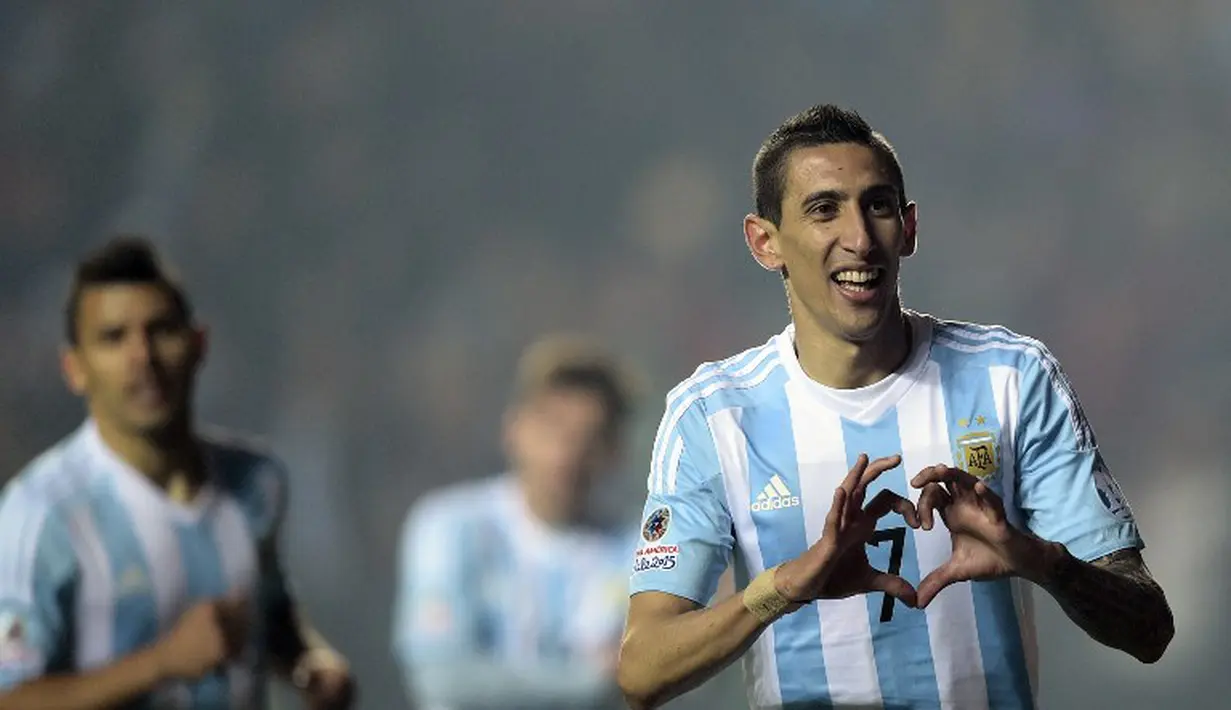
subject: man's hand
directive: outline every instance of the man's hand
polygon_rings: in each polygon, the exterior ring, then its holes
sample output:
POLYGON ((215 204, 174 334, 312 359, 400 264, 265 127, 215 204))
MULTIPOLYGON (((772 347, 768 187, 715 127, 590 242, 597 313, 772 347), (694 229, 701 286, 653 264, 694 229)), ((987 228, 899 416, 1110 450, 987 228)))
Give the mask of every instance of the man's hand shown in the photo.
POLYGON ((1015 575, 1037 580, 1062 551, 1059 547, 1022 532, 1008 523, 1002 499, 984 483, 967 472, 943 464, 922 470, 911 482, 912 486, 922 489, 918 511, 924 531, 934 527, 934 513, 939 513, 952 538, 952 554, 950 559, 927 575, 918 586, 918 606, 923 609, 944 588, 955 582, 992 579, 1015 575))
POLYGON ((863 504, 867 486, 883 473, 900 465, 901 456, 885 457, 869 463, 867 455, 862 453, 840 486, 835 490, 831 508, 820 539, 801 555, 778 568, 774 579, 779 592, 797 606, 818 599, 837 599, 868 592, 883 592, 901 600, 909 606, 916 606, 916 591, 907 581, 896 575, 887 574, 870 567, 865 546, 875 531, 878 520, 891 512, 899 512, 913 529, 920 525, 915 508, 910 501, 889 490, 882 490, 865 508, 863 504))
POLYGON ((328 648, 315 648, 307 651, 297 664, 292 675, 293 684, 304 694, 309 710, 348 710, 352 705, 355 692, 354 681, 347 663, 340 655, 328 648))
POLYGON ((202 601, 187 610, 169 633, 159 641, 157 655, 168 677, 185 680, 197 680, 228 660, 238 657, 244 648, 248 634, 249 620, 247 603, 241 599, 202 601))

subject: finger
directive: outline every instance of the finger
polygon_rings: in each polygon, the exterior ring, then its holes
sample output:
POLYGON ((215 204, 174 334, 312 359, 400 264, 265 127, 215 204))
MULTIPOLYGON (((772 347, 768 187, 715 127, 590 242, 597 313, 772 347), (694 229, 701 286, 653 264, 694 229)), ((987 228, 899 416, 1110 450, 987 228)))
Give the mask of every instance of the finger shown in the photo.
POLYGON ((912 479, 911 486, 921 488, 929 483, 946 484, 950 495, 960 494, 959 489, 971 490, 978 479, 967 472, 943 464, 926 468, 912 479))
POLYGON ((937 568, 927 575, 919 584, 917 590, 918 608, 926 608, 942 590, 952 584, 964 580, 951 564, 946 563, 937 568))
POLYGON ((869 464, 861 476, 859 483, 859 488, 865 488, 878 477, 885 472, 893 469, 901 464, 902 460, 900 455, 896 454, 891 456, 879 458, 869 464))
POLYGON ((871 591, 880 591, 902 601, 911 608, 918 608, 918 592, 909 582, 899 576, 881 572, 874 572, 868 580, 867 588, 871 591))
POLYGON ((846 492, 843 488, 839 487, 834 492, 830 510, 825 519, 823 536, 830 536, 838 534, 843 528, 844 509, 846 498, 846 492))
POLYGON ((908 499, 890 490, 881 490, 863 511, 872 520, 877 520, 892 512, 898 512, 912 528, 919 528, 919 520, 915 507, 908 499))
POLYGON ((1002 499, 982 481, 977 481, 973 488, 975 494, 986 511, 990 513, 993 521, 999 523, 1005 521, 1005 513, 1002 499))
POLYGON ((868 465, 868 458, 867 454, 861 453, 857 458, 855 463, 849 471, 847 475, 842 482, 841 487, 849 493, 853 492, 857 486, 861 477, 868 465))
POLYGON ((932 530, 935 525, 935 512, 944 510, 953 501, 945 490, 939 483, 929 483, 924 486, 917 504, 922 530, 932 530))

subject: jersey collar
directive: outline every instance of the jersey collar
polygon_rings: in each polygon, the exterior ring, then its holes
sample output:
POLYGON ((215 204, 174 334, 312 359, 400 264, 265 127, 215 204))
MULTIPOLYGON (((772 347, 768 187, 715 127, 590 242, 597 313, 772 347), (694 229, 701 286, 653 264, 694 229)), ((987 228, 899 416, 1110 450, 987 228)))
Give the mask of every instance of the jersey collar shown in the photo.
POLYGON ((861 388, 839 389, 826 386, 810 378, 802 369, 795 350, 795 327, 793 323, 776 337, 776 346, 789 378, 788 384, 828 409, 853 422, 865 425, 873 424, 898 403, 918 380, 929 359, 932 336, 932 319, 916 312, 904 309, 903 313, 910 323, 912 332, 912 352, 902 368, 877 382, 861 388))

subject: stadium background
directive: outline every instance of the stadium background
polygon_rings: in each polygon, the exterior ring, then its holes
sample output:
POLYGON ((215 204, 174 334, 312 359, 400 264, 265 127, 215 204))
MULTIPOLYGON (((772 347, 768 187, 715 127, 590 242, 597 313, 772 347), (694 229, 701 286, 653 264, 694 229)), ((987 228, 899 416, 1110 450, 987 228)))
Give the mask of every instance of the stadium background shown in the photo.
MULTIPOLYGON (((952 317, 1000 322, 1045 339, 1065 364, 1148 537, 1148 559, 1176 609, 1178 634, 1165 660, 1150 668, 1094 644, 1042 602, 1043 707, 1205 707, 1227 693, 1229 550, 1226 414, 1231 408, 1231 328, 1225 291, 1231 111, 1231 5, 1220 0, 1085 2, 814 2, 673 4, 612 2, 231 2, 211 3, 5 3, 0 14, 0 466, 3 478, 78 422, 80 408, 62 389, 55 362, 71 260, 113 229, 154 234, 179 266, 214 336, 200 400, 206 418, 265 434, 294 468, 295 484, 286 548, 302 599, 357 668, 365 710, 404 707, 387 640, 396 535, 406 507, 429 486, 490 473, 500 464, 496 427, 516 354, 536 333, 563 328, 592 330, 641 363, 652 387, 635 431, 626 477, 630 510, 640 505, 647 452, 665 391, 700 362, 761 342, 786 322, 781 288, 747 258, 738 227, 749 202, 749 162, 761 138, 785 116, 819 100, 853 105, 895 142, 905 163, 908 193, 921 204, 922 250, 905 268, 905 298, 911 306, 952 317)), ((743 708, 738 673, 728 673, 676 707, 743 708)))

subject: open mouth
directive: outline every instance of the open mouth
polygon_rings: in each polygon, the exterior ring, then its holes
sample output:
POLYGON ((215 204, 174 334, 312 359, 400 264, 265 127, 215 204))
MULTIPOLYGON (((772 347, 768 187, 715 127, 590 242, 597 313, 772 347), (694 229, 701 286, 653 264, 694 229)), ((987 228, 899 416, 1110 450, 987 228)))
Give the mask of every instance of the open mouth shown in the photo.
POLYGON ((860 293, 873 291, 886 279, 886 270, 882 267, 864 267, 856 269, 845 269, 832 274, 830 279, 841 289, 854 293, 860 293))

